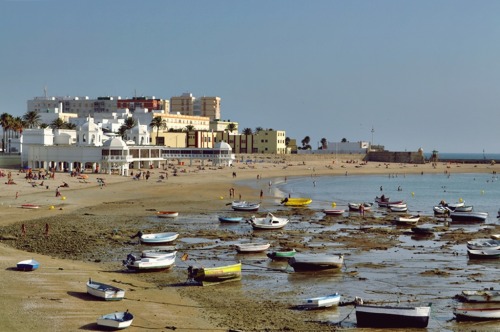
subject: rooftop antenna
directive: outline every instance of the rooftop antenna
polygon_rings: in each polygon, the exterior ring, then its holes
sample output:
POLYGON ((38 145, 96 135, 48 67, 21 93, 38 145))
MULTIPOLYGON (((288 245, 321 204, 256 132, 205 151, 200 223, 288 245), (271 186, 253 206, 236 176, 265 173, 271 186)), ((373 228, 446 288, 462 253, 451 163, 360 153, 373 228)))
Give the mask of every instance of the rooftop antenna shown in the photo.
POLYGON ((45 86, 44 89, 44 94, 46 100, 48 96, 47 95, 47 86, 45 86))

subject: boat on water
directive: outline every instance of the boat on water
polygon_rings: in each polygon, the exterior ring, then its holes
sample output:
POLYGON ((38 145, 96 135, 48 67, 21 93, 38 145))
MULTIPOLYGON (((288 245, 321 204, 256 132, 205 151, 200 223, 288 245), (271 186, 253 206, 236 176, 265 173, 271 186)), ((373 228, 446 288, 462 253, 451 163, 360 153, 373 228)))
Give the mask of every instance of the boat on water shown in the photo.
POLYGON ((33 271, 39 268, 39 262, 34 259, 27 259, 29 260, 24 260, 17 263, 17 270, 24 271, 33 271))
POLYGON ((452 222, 484 222, 487 218, 489 213, 485 212, 458 212, 454 211, 450 213, 450 217, 452 220, 452 222))
POLYGON ((104 327, 108 329, 124 329, 128 327, 132 324, 134 316, 127 311, 123 312, 116 312, 108 314, 102 316, 97 319, 97 325, 104 327))
POLYGON ((326 308, 338 305, 342 296, 338 293, 334 293, 329 295, 317 297, 309 298, 305 299, 304 302, 298 307, 305 309, 317 309, 326 308))
POLYGON ((288 224, 289 220, 288 218, 277 217, 272 214, 271 212, 267 213, 266 217, 258 218, 254 216, 251 217, 249 221, 253 228, 256 229, 278 229, 282 228, 288 224))
POLYGON ((268 257, 273 260, 286 260, 296 255, 296 250, 294 249, 283 249, 285 250, 276 251, 268 253, 267 252, 267 257, 268 257))
POLYGON ((458 202, 454 203, 447 203, 447 202, 443 200, 442 199, 438 205, 439 206, 445 208, 452 212, 456 210, 456 208, 460 208, 465 206, 465 202, 463 201, 458 202))
POLYGON ((397 224, 408 225, 415 225, 419 222, 420 218, 420 215, 412 215, 410 216, 399 216, 394 219, 397 224))
POLYGON ((188 266, 188 278, 197 282, 199 282, 204 286, 214 285, 215 284, 228 282, 241 280, 241 262, 236 264, 223 266, 213 267, 198 267, 188 266))
POLYGON ((345 209, 324 209, 323 212, 327 215, 342 215, 345 211, 345 209))
POLYGON ((218 218, 220 222, 225 223, 238 223, 243 220, 243 217, 239 216, 232 216, 234 217, 228 216, 219 216, 218 218))
POLYGON ((234 245, 238 253, 251 253, 262 252, 266 250, 270 247, 270 243, 242 243, 234 245))
POLYGON ((312 199, 310 198, 284 198, 281 202, 281 204, 285 205, 285 206, 300 207, 309 205, 312 201, 312 199))
POLYGON ((23 204, 22 203, 21 208, 26 209, 37 209, 41 206, 34 204, 23 204))
POLYGON ((176 247, 174 246, 160 246, 162 247, 157 247, 150 249, 143 250, 141 253, 141 257, 144 258, 148 257, 151 258, 159 257, 176 254, 176 247))
POLYGON ((383 196, 379 197, 377 196, 375 199, 375 201, 378 205, 380 207, 389 207, 392 205, 399 205, 404 204, 404 201, 402 200, 395 200, 391 201, 388 197, 383 196))
POLYGON ((500 319, 500 307, 493 307, 495 308, 487 307, 475 307, 473 308, 455 308, 453 313, 458 321, 466 321, 493 320, 500 319))
POLYGON ((260 207, 260 203, 251 202, 243 201, 233 201, 231 204, 233 210, 238 211, 258 211, 258 210, 260 207))
POLYGON ((164 233, 159 233, 145 234, 141 235, 140 239, 142 243, 152 244, 165 243, 172 242, 178 238, 179 234, 175 232, 168 232, 164 233))
POLYGON ((87 293, 98 298, 108 301, 118 301, 123 299, 125 295, 125 290, 114 286, 94 281, 91 279, 89 279, 86 285, 87 293))
POLYGON ((407 204, 403 203, 401 204, 392 204, 388 206, 391 212, 403 213, 408 211, 408 209, 407 204))
POLYGON ((500 290, 488 289, 483 290, 465 290, 461 292, 458 296, 462 301, 467 302, 488 302, 486 303, 495 302, 500 302, 500 290))
POLYGON ((169 269, 175 265, 176 251, 171 255, 166 255, 158 257, 147 257, 138 259, 132 254, 127 255, 127 259, 122 262, 128 269, 141 272, 144 271, 156 271, 169 269))
POLYGON ((479 239, 477 240, 467 241, 467 248, 470 249, 476 250, 489 249, 500 249, 500 240, 488 239, 479 239))
POLYGON ((433 209, 434 215, 437 216, 446 216, 450 214, 451 212, 451 210, 446 207, 440 206, 434 206, 433 209))
POLYGON ((366 202, 364 203, 351 203, 353 202, 349 203, 348 204, 349 211, 360 211, 362 207, 364 211, 368 211, 371 210, 373 204, 371 203, 366 202))
POLYGON ((454 210, 454 212, 472 212, 473 210, 473 206, 469 205, 464 205, 460 206, 457 206, 454 210))
POLYGON ((470 259, 496 259, 500 258, 500 249, 480 249, 476 250, 472 249, 467 249, 467 252, 470 259))
POLYGON ((337 270, 341 268, 344 262, 344 256, 340 254, 329 255, 325 254, 297 254, 289 259, 288 264, 293 268, 295 272, 315 271, 326 270, 337 270))
POLYGON ((180 212, 172 211, 158 211, 157 214, 158 217, 161 218, 173 218, 178 217, 179 213, 180 212))
POLYGON ((364 305, 361 300, 361 304, 355 304, 357 326, 360 327, 383 328, 424 328, 428 326, 431 309, 431 304, 423 306, 396 306, 374 305, 364 305))

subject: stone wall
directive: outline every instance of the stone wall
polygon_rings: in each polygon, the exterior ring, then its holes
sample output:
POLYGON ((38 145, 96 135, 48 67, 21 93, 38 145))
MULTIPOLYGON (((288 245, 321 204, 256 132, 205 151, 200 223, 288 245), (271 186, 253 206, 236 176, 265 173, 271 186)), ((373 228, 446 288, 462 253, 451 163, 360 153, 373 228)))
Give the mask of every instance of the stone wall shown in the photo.
POLYGON ((404 163, 423 164, 425 163, 425 159, 422 153, 418 152, 401 152, 379 151, 375 151, 373 152, 369 152, 366 157, 366 161, 379 162, 404 163))

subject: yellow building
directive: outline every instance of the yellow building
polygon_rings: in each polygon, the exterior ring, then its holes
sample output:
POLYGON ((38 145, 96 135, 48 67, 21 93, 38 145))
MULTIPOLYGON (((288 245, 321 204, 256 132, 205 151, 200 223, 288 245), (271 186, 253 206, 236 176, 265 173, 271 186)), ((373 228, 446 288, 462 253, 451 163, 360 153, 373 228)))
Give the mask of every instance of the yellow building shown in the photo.
POLYGON ((220 109, 221 101, 221 97, 208 97, 206 96, 198 98, 194 97, 192 94, 187 92, 182 94, 181 96, 175 96, 170 98, 170 113, 193 116, 209 117, 212 120, 220 119, 221 110, 220 109))
POLYGON ((285 143, 286 137, 286 131, 278 131, 269 129, 267 130, 263 130, 251 135, 237 134, 232 134, 226 131, 224 132, 217 132, 217 136, 216 138, 217 142, 223 141, 227 143, 232 147, 233 153, 239 154, 242 153, 252 153, 275 154, 285 154, 289 153, 289 148, 288 150, 285 143))

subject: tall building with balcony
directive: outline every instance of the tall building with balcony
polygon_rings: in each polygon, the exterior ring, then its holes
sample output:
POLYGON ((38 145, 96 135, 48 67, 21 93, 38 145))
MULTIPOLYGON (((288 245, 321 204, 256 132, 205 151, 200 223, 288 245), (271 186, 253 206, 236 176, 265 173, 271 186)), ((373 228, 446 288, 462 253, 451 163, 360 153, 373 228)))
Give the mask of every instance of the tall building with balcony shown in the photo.
POLYGON ((115 97, 109 96, 92 99, 87 96, 80 97, 78 96, 44 96, 42 97, 36 97, 27 101, 27 112, 34 111, 38 113, 42 113, 48 111, 54 111, 57 107, 60 113, 74 113, 81 117, 93 116, 98 113, 112 113, 117 111, 117 101, 121 99, 119 96, 115 97))
POLYGON ((170 98, 170 112, 176 114, 186 115, 207 117, 213 120, 220 119, 221 113, 221 97, 206 97, 206 96, 198 98, 194 97, 192 94, 187 92, 182 94, 181 96, 175 96, 170 98))

